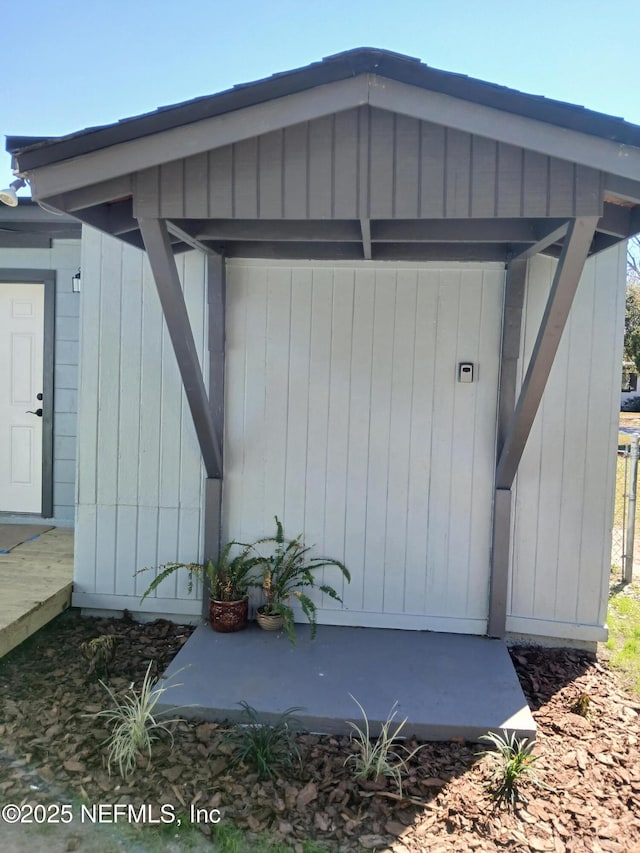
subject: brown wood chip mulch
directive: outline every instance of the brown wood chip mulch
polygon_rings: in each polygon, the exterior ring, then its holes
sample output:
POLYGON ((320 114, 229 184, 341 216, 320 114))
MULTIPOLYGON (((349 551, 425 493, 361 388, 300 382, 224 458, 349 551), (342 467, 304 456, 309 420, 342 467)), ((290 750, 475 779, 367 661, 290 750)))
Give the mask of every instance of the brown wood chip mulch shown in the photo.
POLYGON ((223 816, 251 834, 266 830, 299 853, 302 840, 313 839, 331 851, 392 850, 398 853, 477 851, 548 851, 552 853, 640 853, 640 703, 625 692, 608 667, 578 652, 519 647, 511 653, 539 729, 535 766, 541 785, 523 785, 525 799, 514 813, 494 808, 486 789, 491 772, 487 758, 477 756, 479 747, 457 742, 426 744, 411 762, 401 798, 391 781, 355 783, 343 761, 352 749, 347 738, 298 735, 303 769, 272 781, 260 781, 250 769, 232 769, 223 725, 183 721, 173 725, 174 745, 166 737, 157 742, 150 767, 143 759, 129 782, 105 771, 103 741, 109 735, 103 723, 87 715, 109 706, 107 694, 93 677, 87 681, 87 664, 79 645, 101 634, 116 633, 119 642, 108 680, 113 689, 124 689, 133 681, 140 684, 150 660, 161 672, 193 630, 161 620, 148 625, 104 619, 82 619, 68 612, 0 662, 0 802, 60 802, 70 798, 93 803, 171 804, 186 814, 191 806, 221 809, 223 816))

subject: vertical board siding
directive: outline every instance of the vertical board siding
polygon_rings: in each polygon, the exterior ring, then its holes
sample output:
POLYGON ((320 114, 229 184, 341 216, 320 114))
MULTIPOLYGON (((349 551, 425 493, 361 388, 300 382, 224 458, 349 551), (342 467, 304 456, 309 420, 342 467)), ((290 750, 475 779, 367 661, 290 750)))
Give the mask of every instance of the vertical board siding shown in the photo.
MULTIPOLYGON (((196 561, 200 556, 203 542, 201 500, 203 477, 199 448, 152 277, 144 253, 88 228, 83 241, 83 282, 79 432, 78 503, 76 535, 75 604, 85 607, 141 610, 196 615, 200 612, 199 590, 187 591, 187 576, 170 578, 141 608, 138 601, 154 574, 134 576, 137 569, 175 560, 196 561)), ((206 351, 206 314, 205 259, 193 251, 180 256, 177 263, 201 361, 206 351)))
MULTIPOLYGON (((550 378, 521 463, 516 482, 511 586, 507 628, 518 632, 581 639, 579 625, 595 628, 604 626, 610 558, 619 380, 625 291, 624 250, 616 247, 587 261, 550 378)), ((520 375, 523 379, 554 274, 555 261, 538 256, 530 262, 525 303, 520 375)))
POLYGON ((0 265, 7 269, 38 269, 55 271, 54 397, 53 442, 53 516, 49 522, 57 526, 72 527, 75 515, 75 479, 78 396, 78 353, 79 319, 81 294, 72 292, 72 279, 80 267, 80 240, 76 239, 53 240, 50 249, 0 249, 0 265))
POLYGON ((590 215, 600 212, 600 175, 598 171, 425 121, 366 106, 334 114, 258 136, 140 173, 135 184, 141 194, 136 199, 136 214, 181 217, 292 219, 414 218, 527 217, 590 215))
POLYGON ((224 538, 253 539, 271 532, 276 513, 290 536, 303 532, 316 553, 342 558, 352 573, 352 584, 344 584, 338 572, 327 567, 323 578, 342 594, 344 607, 319 595, 320 620, 331 623, 484 632, 486 626, 499 345, 504 272, 498 265, 297 264, 288 268, 274 263, 233 261, 228 263, 225 433, 224 538), (475 362, 477 381, 468 385, 457 383, 457 363, 463 359, 475 362))

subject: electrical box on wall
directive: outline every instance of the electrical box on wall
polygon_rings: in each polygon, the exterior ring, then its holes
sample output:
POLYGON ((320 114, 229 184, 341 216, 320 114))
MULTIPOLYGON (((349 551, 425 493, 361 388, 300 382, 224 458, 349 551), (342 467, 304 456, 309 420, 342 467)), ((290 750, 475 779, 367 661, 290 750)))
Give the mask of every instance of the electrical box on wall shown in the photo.
POLYGON ((474 380, 474 363, 462 362, 458 366, 458 381, 464 383, 472 383, 474 380))

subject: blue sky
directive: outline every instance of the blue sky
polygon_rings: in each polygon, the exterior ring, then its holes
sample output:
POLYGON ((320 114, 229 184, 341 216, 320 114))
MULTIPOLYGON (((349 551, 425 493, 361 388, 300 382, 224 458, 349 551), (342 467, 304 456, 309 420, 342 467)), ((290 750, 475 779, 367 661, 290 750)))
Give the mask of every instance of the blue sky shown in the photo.
MULTIPOLYGON (((274 0, 270 3, 199 0, 31 0, 23 10, 3 17, 2 84, 0 88, 0 135, 59 135, 106 123, 316 61, 328 55, 358 46, 381 47, 416 57, 434 67, 465 74, 535 94, 579 104, 640 124, 640 72, 637 42, 640 19, 640 2, 631 0, 538 0, 534 3, 521 0, 322 0, 274 0)), ((1 187, 11 180, 9 155, 0 155, 1 187)))

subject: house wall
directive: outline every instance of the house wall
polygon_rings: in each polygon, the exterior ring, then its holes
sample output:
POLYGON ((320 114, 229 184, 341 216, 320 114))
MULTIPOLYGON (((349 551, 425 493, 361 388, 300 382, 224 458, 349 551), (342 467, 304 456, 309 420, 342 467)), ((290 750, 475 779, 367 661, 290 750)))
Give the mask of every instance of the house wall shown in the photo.
MULTIPOLYGON (((228 263, 224 537, 250 538, 270 532, 277 512, 290 536, 303 531, 318 550, 345 560, 355 579, 344 588, 331 570, 324 576, 344 594, 346 609, 320 599, 320 621, 483 633, 486 620, 497 374, 503 274, 500 265, 447 264, 293 263, 234 261, 228 263), (478 365, 477 382, 467 387, 455 381, 456 364, 466 359, 478 365)), ((123 609, 197 617, 201 610, 199 590, 188 591, 186 577, 171 579, 141 607, 138 601, 152 575, 133 576, 136 569, 172 560, 200 560, 203 546, 202 469, 197 442, 149 269, 142 253, 87 228, 84 238, 79 426, 80 431, 74 604, 88 608, 123 609)), ((614 249, 589 259, 515 486, 508 630, 517 635, 586 641, 603 638, 606 610, 624 297, 624 250, 614 249)), ((533 258, 527 282, 520 378, 522 382, 555 268, 553 259, 533 258)), ((204 257, 192 251, 177 260, 201 359, 206 350, 204 257)))
MULTIPOLYGON (((625 244, 588 259, 551 374, 517 475, 513 519, 512 568, 507 627, 513 633, 588 641, 606 639, 605 625, 611 551, 619 397, 625 294, 625 244)), ((540 256, 530 262, 524 311, 524 331, 520 365, 520 382, 524 377, 557 262, 540 256)))
MULTIPOLYGON (((80 240, 74 239, 53 239, 51 249, 0 249, 0 267, 8 269, 38 269, 55 271, 56 277, 54 359, 53 478, 53 516, 48 522, 61 527, 73 527, 75 511, 75 474, 76 460, 79 318, 81 294, 72 292, 72 278, 80 266, 80 240)), ((28 516, 20 516, 20 520, 29 520, 28 516)), ((41 516, 34 516, 33 521, 41 520, 41 516)))
MULTIPOLYGON (((140 568, 170 561, 190 562, 201 559, 203 536, 202 490, 203 477, 198 444, 152 276, 144 253, 87 227, 83 232, 83 275, 78 466, 78 494, 73 605, 89 608, 158 612, 186 616, 201 613, 200 590, 187 591, 187 576, 176 575, 140 606, 139 600, 154 574, 133 575, 140 568)), ((205 310, 206 304, 205 257, 193 251, 176 258, 200 358, 206 350, 205 310)))
POLYGON ((288 537, 303 533, 316 554, 326 554, 344 561, 353 576, 350 584, 343 584, 337 570, 326 568, 324 576, 343 596, 344 607, 318 595, 319 620, 324 623, 486 633, 497 394, 504 274, 502 264, 275 263, 237 260, 227 265, 227 323, 223 529, 225 537, 248 541, 274 532, 274 514, 283 520, 288 537), (464 360, 475 364, 475 382, 466 385, 457 381, 457 365, 464 360))
POLYGON ((288 219, 418 218, 527 217, 594 215, 600 210, 600 173, 596 170, 447 127, 371 107, 364 106, 264 134, 140 172, 135 177, 134 203, 136 215, 185 218, 288 219))

